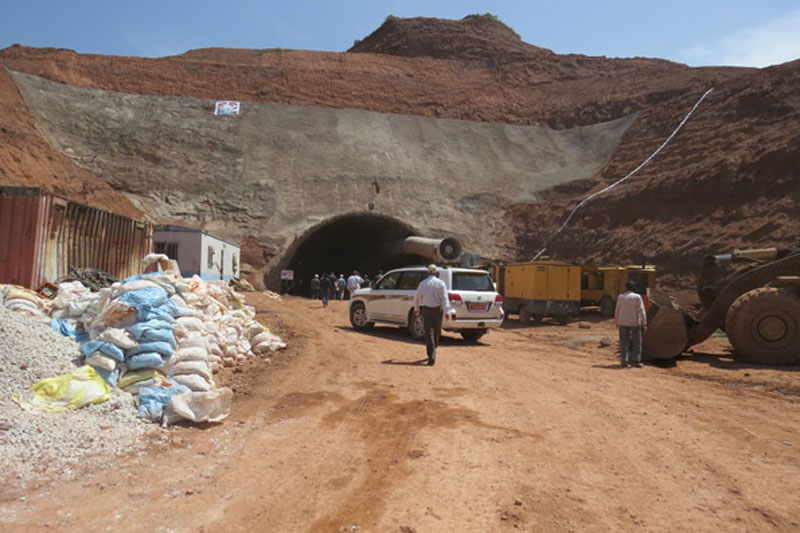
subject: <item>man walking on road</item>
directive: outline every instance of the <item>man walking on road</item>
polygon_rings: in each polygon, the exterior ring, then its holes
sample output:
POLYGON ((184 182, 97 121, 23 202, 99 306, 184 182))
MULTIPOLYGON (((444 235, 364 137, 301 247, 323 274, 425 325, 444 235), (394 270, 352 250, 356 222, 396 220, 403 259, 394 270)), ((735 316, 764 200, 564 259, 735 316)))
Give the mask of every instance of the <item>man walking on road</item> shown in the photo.
POLYGON ((323 307, 327 307, 329 298, 331 294, 332 284, 329 276, 324 273, 320 279, 320 294, 322 301, 323 307))
POLYGON ((647 321, 645 309, 642 297, 634 291, 636 285, 634 281, 629 280, 626 284, 627 292, 620 295, 617 300, 615 314, 615 323, 619 330, 620 352, 620 361, 622 367, 630 366, 641 367, 642 351, 642 333, 647 327, 647 321))
POLYGON ((451 310, 446 285, 438 276, 438 268, 432 264, 427 267, 428 277, 419 284, 416 290, 414 312, 415 317, 422 315, 428 360, 428 366, 434 366, 436 358, 436 349, 438 345, 440 336, 443 316, 443 310, 449 317, 451 310))

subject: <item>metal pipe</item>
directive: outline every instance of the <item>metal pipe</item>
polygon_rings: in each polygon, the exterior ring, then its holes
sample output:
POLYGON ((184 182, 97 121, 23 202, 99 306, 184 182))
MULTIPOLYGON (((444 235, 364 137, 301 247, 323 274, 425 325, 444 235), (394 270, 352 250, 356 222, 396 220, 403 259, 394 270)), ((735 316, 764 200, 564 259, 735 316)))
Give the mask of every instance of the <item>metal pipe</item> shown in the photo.
POLYGON ((458 260, 462 253, 462 245, 457 239, 450 237, 439 239, 428 238, 417 236, 411 236, 404 239, 392 242, 387 245, 387 248, 390 253, 401 254, 411 254, 416 255, 430 259, 435 262, 453 262, 458 260))
POLYGON ((743 250, 735 249, 732 255, 734 258, 739 257, 745 257, 753 259, 762 259, 771 260, 776 258, 778 254, 777 248, 771 247, 773 248, 753 249, 749 249, 743 250))

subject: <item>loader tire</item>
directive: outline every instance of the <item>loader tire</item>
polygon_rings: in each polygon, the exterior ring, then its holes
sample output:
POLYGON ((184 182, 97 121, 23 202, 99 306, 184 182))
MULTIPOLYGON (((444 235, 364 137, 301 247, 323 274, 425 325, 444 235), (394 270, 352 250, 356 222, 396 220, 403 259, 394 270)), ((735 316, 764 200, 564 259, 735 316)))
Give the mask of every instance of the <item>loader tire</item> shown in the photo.
POLYGON ((774 288, 758 288, 750 291, 738 297, 729 308, 726 315, 725 328, 728 338, 734 349, 734 357, 738 360, 770 365, 790 365, 800 362, 800 297, 793 293, 774 288))
POLYGON ((614 299, 607 295, 603 296, 600 302, 600 308, 601 316, 608 318, 615 316, 615 307, 616 305, 614 299))

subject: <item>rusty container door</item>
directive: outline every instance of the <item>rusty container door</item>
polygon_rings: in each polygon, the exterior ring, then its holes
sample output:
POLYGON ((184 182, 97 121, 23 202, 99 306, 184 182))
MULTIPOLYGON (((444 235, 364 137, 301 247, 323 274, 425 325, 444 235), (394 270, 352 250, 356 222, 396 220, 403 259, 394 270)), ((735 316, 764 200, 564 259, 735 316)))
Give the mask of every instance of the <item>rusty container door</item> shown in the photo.
POLYGON ((19 187, 0 187, 0 283, 9 283, 29 287, 38 285, 40 277, 42 238, 44 234, 42 223, 42 212, 45 208, 48 200, 39 189, 19 187))
POLYGON ((45 219, 46 234, 41 251, 43 255, 41 263, 43 266, 43 280, 55 281, 59 276, 58 272, 59 266, 59 242, 62 237, 63 225, 66 209, 68 202, 62 198, 53 197, 48 206, 47 210, 43 215, 45 219))
POLYGON ((54 281, 69 274, 73 268, 91 268, 106 272, 120 279, 141 273, 141 259, 152 250, 153 228, 150 224, 67 200, 44 192, 40 189, 20 187, 0 187, 0 283, 11 283, 33 288, 45 281, 54 281))
POLYGON ((58 265, 58 277, 69 275, 71 268, 90 268, 99 270, 121 279, 141 273, 141 259, 150 252, 152 245, 152 225, 123 216, 82 205, 69 202, 59 223, 57 210, 50 221, 53 227, 59 226, 56 248, 60 250, 58 265))

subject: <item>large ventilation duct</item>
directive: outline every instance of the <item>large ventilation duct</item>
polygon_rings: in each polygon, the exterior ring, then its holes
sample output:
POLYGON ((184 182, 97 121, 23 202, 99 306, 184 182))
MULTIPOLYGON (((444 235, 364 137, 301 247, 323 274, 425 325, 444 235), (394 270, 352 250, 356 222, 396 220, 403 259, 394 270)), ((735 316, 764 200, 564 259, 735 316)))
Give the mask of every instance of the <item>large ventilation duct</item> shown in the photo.
POLYGON ((411 236, 402 240, 394 241, 388 245, 388 252, 396 254, 405 254, 421 256, 430 259, 434 262, 443 262, 447 263, 457 261, 462 253, 462 245, 457 239, 450 237, 440 239, 428 238, 417 236, 411 236))

